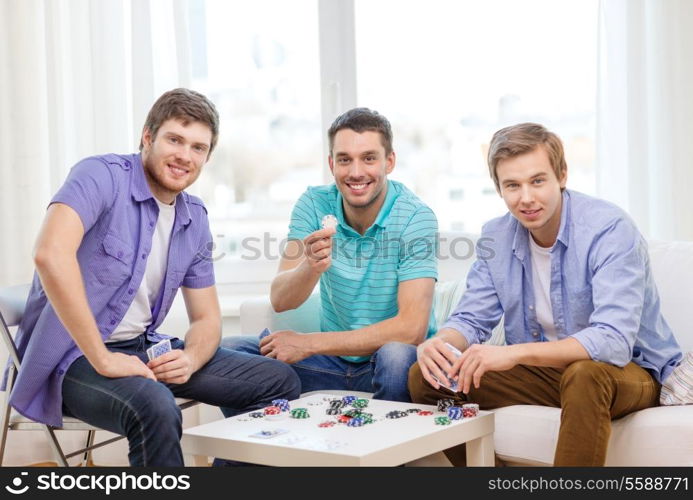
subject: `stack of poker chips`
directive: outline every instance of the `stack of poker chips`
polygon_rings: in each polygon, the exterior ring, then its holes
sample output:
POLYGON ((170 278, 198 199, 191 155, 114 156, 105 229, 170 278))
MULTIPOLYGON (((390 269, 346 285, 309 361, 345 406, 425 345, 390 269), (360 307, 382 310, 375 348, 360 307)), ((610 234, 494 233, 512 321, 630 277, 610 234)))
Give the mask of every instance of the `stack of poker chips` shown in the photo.
POLYGON ((449 418, 445 416, 439 416, 434 418, 434 421, 436 425, 449 425, 451 422, 450 418, 449 418))
POLYGON ((285 399, 276 399, 271 402, 272 406, 275 406, 279 408, 282 412, 286 412, 290 410, 289 400, 285 399))
POLYGON ((265 414, 262 412, 257 411, 259 412, 253 412, 249 413, 249 416, 252 418, 260 418, 264 417, 265 414))
POLYGON ((342 414, 353 418, 353 417, 357 417, 361 415, 362 414, 362 410, 357 408, 356 408, 351 409, 346 411, 343 411, 342 414))
POLYGON ((324 421, 318 424, 318 426, 322 428, 326 428, 334 426, 336 423, 333 421, 324 421))
POLYGON ((352 407, 357 408, 366 408, 370 402, 366 399, 355 399, 355 400, 351 402, 352 407))
POLYGON ((444 412, 449 408, 455 406, 455 400, 451 399, 439 399, 437 403, 437 410, 443 412, 444 412))
POLYGON ((267 419, 274 420, 279 420, 284 418, 284 414, 283 416, 280 408, 276 406, 269 406, 265 408, 264 409, 264 414, 267 419))
POLYGON ((433 412, 429 410, 420 410, 418 413, 419 416, 429 416, 433 414, 433 412))
POLYGON ((447 410, 447 415, 450 420, 458 420, 462 418, 463 416, 463 408, 462 408, 454 406, 453 407, 449 407, 447 410))
POLYGON ((290 411, 291 416, 292 418, 301 419, 309 418, 309 414, 307 409, 305 408, 295 408, 290 411))
POLYGON ((463 415, 465 418, 478 416, 479 410, 479 405, 474 403, 470 403, 462 405, 462 411, 463 415))
POLYGON ((348 405, 355 401, 357 399, 356 396, 351 395, 347 395, 342 398, 342 402, 343 401, 345 405, 348 405))
POLYGON ((355 418, 351 418, 346 424, 347 426, 352 427, 360 427, 366 424, 366 420, 361 417, 353 417, 355 418))
POLYGON ((408 416, 410 414, 406 411, 401 411, 395 410, 387 413, 385 416, 390 419, 396 419, 408 416))

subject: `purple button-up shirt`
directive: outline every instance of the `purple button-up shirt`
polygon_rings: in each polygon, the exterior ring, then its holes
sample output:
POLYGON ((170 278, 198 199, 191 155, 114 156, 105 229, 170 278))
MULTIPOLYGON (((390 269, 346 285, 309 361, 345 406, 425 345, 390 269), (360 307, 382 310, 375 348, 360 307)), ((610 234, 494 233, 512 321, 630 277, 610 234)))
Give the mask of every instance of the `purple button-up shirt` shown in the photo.
MULTIPOLYGON (((84 236, 77 254, 90 308, 96 320, 102 339, 107 339, 125 315, 143 278, 159 211, 145 177, 140 155, 110 155, 86 158, 73 167, 65 183, 50 202, 67 204, 79 214, 84 227, 84 236)), ((57 426, 62 426, 62 383, 66 370, 82 353, 58 318, 46 296, 38 276, 35 274, 24 314, 16 336, 16 343, 23 362, 11 394, 10 404, 22 414, 34 420, 57 426)), ((191 288, 205 288, 215 284, 211 254, 212 240, 205 207, 199 198, 181 192, 176 198, 175 221, 171 236, 166 273, 152 315, 153 321, 146 331, 148 339, 155 341, 168 337, 154 332, 164 319, 180 286, 191 288)))

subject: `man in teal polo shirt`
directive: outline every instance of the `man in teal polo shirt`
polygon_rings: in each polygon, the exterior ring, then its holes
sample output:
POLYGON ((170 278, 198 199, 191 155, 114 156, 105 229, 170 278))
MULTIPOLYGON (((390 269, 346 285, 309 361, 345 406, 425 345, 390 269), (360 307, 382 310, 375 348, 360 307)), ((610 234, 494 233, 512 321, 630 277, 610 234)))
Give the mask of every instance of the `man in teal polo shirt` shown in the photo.
POLYGON ((388 120, 377 112, 357 107, 338 117, 327 132, 330 144, 329 166, 335 180, 334 184, 308 188, 293 208, 287 245, 271 287, 271 301, 274 309, 279 312, 297 308, 307 300, 319 281, 321 305, 320 331, 306 334, 284 329, 261 337, 229 337, 224 340, 224 347, 246 352, 257 353, 289 363, 300 376, 303 391, 335 389, 373 392, 376 399, 410 401, 407 385, 408 369, 416 361, 416 346, 437 331, 432 312, 433 286, 437 277, 436 244, 437 221, 433 211, 403 185, 386 178, 395 168, 396 155, 392 148, 392 132, 388 120))

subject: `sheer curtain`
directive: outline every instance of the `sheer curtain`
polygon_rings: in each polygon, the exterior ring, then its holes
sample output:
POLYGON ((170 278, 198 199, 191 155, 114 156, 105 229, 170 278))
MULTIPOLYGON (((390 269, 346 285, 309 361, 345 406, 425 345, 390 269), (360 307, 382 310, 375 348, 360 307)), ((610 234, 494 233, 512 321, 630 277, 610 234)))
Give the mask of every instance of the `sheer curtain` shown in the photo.
MULTIPOLYGON (((82 157, 110 152, 126 153, 136 151, 144 118, 153 102, 163 91, 190 83, 190 58, 187 23, 188 2, 181 0, 128 1, 124 0, 3 0, 0 5, 0 149, 3 153, 0 174, 2 186, 0 228, 0 286, 29 282, 33 271, 31 250, 49 199, 63 181, 70 167, 82 157)), ((53 460, 41 432, 11 432, 4 464, 25 464, 53 460)), ((108 447, 96 455, 99 463, 127 463, 123 449, 114 455, 108 447)), ((79 433, 66 432, 62 440, 76 442, 79 433)))
POLYGON ((644 234, 651 238, 670 240, 693 240, 693 101, 690 94, 693 87, 693 32, 690 28, 690 21, 693 17, 693 2, 685 0, 602 0, 600 7, 600 40, 598 98, 598 193, 628 210, 644 234))

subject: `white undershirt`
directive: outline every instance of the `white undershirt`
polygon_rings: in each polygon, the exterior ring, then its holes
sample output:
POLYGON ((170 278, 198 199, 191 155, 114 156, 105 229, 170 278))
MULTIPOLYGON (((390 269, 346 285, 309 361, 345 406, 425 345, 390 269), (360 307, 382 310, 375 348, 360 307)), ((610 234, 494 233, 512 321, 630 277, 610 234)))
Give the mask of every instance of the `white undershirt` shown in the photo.
POLYGON ((145 271, 141 284, 135 293, 135 297, 123 319, 106 342, 113 342, 127 340, 141 335, 152 322, 152 312, 166 273, 169 245, 175 217, 175 205, 166 205, 155 199, 159 208, 159 213, 153 237, 151 250, 147 259, 145 271))
POLYGON ((552 341, 558 339, 554 321, 550 297, 551 271, 551 248, 545 248, 538 245, 530 234, 529 237, 532 268, 532 275, 535 300, 535 308, 537 319, 544 331, 544 335, 546 339, 552 341))

